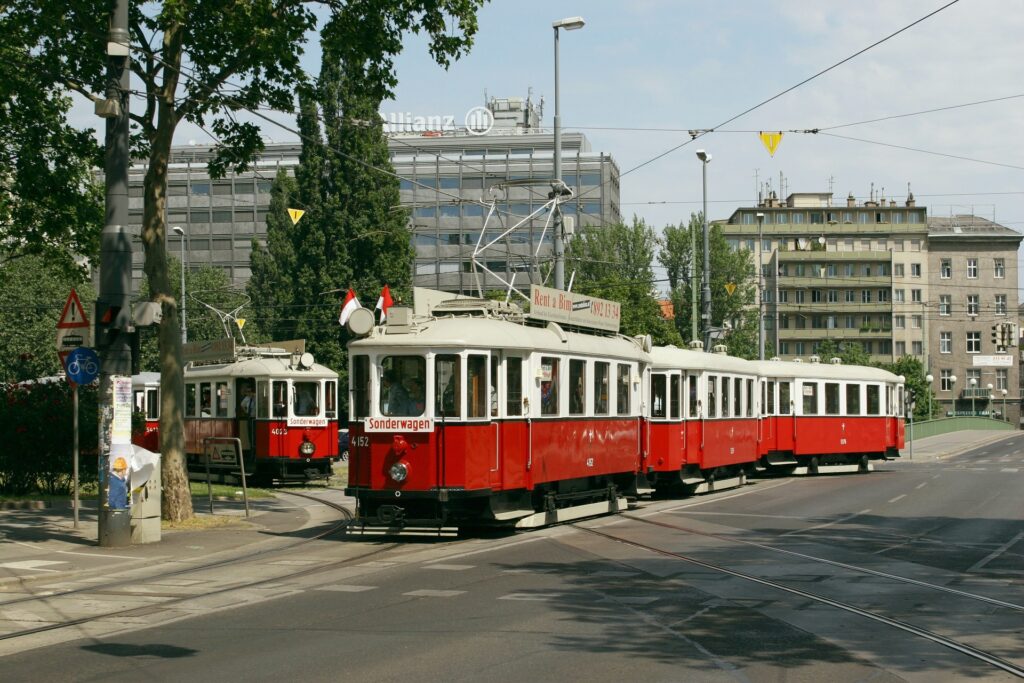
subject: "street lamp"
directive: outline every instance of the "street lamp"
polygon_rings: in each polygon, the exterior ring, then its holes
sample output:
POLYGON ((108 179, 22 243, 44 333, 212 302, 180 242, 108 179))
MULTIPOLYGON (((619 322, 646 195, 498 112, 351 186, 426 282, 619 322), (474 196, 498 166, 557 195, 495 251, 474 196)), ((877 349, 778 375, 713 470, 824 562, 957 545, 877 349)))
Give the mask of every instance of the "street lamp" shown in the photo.
POLYGON ((703 233, 702 316, 703 334, 705 341, 705 349, 710 348, 711 316, 711 306, 709 240, 707 205, 707 166, 712 159, 712 155, 701 149, 696 151, 696 156, 702 163, 703 211, 703 233))
POLYGON ((993 389, 993 383, 988 383, 986 387, 989 393, 989 401, 990 417, 993 410, 993 404, 994 400, 993 389))
POLYGON ((976 387, 979 381, 973 377, 969 379, 970 394, 971 392, 972 417, 976 416, 975 396, 976 392, 976 387))
POLYGON ((1004 421, 1009 422, 1007 411, 1006 403, 1008 391, 1005 387, 1001 390, 1003 401, 1003 415, 1004 421))
POLYGON ((185 270, 186 266, 185 257, 186 235, 184 229, 178 226, 173 226, 172 230, 180 236, 181 272, 181 290, 180 294, 181 300, 181 330, 182 344, 187 343, 187 324, 186 320, 185 287, 185 270))
POLYGON ((932 409, 931 406, 932 384, 934 380, 934 376, 931 374, 927 374, 925 378, 928 386, 927 396, 928 418, 929 421, 932 417, 931 412, 932 409))
POLYGON ((758 266, 758 304, 759 324, 758 328, 759 338, 759 359, 764 361, 764 339, 765 335, 764 320, 764 300, 763 293, 764 289, 762 252, 763 236, 763 228, 764 214, 759 211, 756 215, 758 223, 757 268, 758 266))
MULTIPOLYGON (((956 391, 954 389, 957 379, 956 375, 951 375, 949 378, 949 385, 951 393, 956 391)), ((952 399, 953 415, 956 418, 956 400, 955 393, 953 393, 952 399)))
MULTIPOLYGON (((559 29, 563 29, 568 31, 580 29, 586 24, 582 17, 577 16, 563 19, 553 22, 552 26, 554 31, 554 94, 555 102, 554 125, 554 160, 555 192, 560 194, 563 182, 561 167, 561 136, 559 94, 559 29)), ((554 283, 556 289, 563 290, 565 286, 564 259, 564 245, 560 205, 557 201, 554 208, 556 213, 554 231, 554 283)))

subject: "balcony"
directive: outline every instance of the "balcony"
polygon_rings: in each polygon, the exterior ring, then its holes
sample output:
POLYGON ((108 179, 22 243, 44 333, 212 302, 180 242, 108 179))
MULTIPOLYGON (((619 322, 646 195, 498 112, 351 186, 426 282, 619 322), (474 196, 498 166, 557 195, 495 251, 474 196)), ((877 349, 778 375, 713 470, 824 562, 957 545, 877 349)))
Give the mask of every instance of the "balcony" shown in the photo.
MULTIPOLYGON (((961 390, 960 398, 965 399, 989 399, 990 393, 988 389, 984 387, 978 387, 972 388, 968 387, 961 390)), ((994 388, 992 391, 996 391, 994 388)))

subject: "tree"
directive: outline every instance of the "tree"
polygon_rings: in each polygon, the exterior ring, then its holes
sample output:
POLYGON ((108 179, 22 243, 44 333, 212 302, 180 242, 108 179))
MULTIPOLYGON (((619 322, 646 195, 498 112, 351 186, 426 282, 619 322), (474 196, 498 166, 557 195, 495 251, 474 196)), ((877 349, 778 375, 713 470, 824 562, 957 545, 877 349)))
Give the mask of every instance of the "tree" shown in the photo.
MULTIPOLYGON (((711 273, 712 327, 728 327, 722 342, 728 345, 730 354, 746 358, 757 358, 758 325, 756 270, 752 255, 748 250, 734 250, 730 248, 719 226, 711 225, 709 236, 709 257, 711 273), (732 293, 728 293, 727 285, 736 285, 732 293)), ((689 279, 690 265, 693 258, 694 285, 697 289, 699 309, 703 272, 703 215, 693 212, 687 225, 665 226, 657 260, 667 269, 671 299, 675 308, 675 321, 678 332, 686 339, 692 338, 692 291, 689 279), (691 253, 691 238, 695 238, 697 249, 696 254, 691 253)))
POLYGON ((827 339, 820 344, 816 352, 823 362, 829 362, 832 357, 839 357, 844 365, 852 365, 873 366, 870 356, 859 342, 853 341, 846 341, 839 343, 831 339, 827 339))
POLYGON ((583 228, 567 245, 566 262, 569 270, 574 273, 574 291, 622 303, 620 332, 627 335, 651 334, 655 345, 682 344, 682 339, 671 322, 662 317, 654 282, 652 266, 657 241, 653 231, 642 219, 634 217, 631 224, 620 223, 607 226, 583 228))
POLYGON ((54 263, 48 257, 33 255, 12 260, 0 269, 0 327, 4 332, 0 337, 0 383, 15 382, 59 375, 62 371, 55 347, 56 326, 71 288, 75 288, 86 312, 91 312, 95 294, 81 270, 68 272, 60 262, 54 263))
POLYGON ((926 419, 930 419, 929 412, 929 407, 934 406, 936 402, 931 393, 931 387, 926 380, 926 372, 921 360, 913 356, 902 356, 892 363, 882 364, 883 368, 897 375, 903 376, 905 380, 905 389, 908 397, 912 395, 915 399, 915 405, 913 415, 915 421, 926 419))
MULTIPOLYGON (((162 399, 161 420, 164 519, 180 520, 192 515, 184 456, 182 361, 177 303, 173 296, 166 249, 166 188, 171 145, 179 122, 189 121, 210 131, 219 139, 218 152, 208 168, 215 178, 230 169, 243 172, 263 146, 258 126, 236 115, 265 108, 288 112, 294 109, 294 89, 308 82, 300 62, 309 36, 320 30, 330 47, 344 53, 347 62, 365 65, 375 92, 390 93, 395 84, 394 57, 401 51, 403 38, 409 31, 428 34, 430 55, 444 67, 468 49, 477 28, 475 12, 482 0, 353 0, 343 3, 307 0, 252 0, 230 3, 196 0, 166 0, 133 4, 130 9, 130 64, 145 108, 130 113, 136 152, 145 165, 142 238, 145 254, 145 270, 151 294, 164 308, 159 334, 162 399)), ((95 101, 108 87, 105 71, 110 0, 10 0, 0 12, 0 31, 26 37, 17 45, 26 54, 26 67, 41 74, 39 92, 69 89, 95 101)))

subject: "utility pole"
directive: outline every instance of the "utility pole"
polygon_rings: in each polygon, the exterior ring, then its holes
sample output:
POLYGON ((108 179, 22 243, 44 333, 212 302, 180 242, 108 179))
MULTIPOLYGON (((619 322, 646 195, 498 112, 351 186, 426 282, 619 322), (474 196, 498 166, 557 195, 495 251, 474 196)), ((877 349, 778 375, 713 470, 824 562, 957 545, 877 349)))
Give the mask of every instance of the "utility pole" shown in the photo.
POLYGON ((108 67, 105 99, 96 103, 96 113, 106 120, 105 159, 106 206, 104 227, 101 234, 100 285, 96 307, 95 336, 100 355, 99 420, 99 485, 98 538, 100 546, 111 547, 131 545, 130 515, 125 494, 129 489, 120 465, 130 462, 132 345, 130 341, 131 327, 131 245, 128 232, 129 102, 130 86, 128 0, 116 0, 111 12, 107 44, 108 67))
POLYGON ((759 359, 764 361, 765 327, 764 295, 763 258, 762 254, 764 213, 758 212, 756 216, 758 224, 757 266, 758 270, 758 341, 759 359))
POLYGON ((698 158, 702 163, 703 209, 703 253, 702 294, 702 320, 704 343, 705 350, 710 350, 711 344, 712 321, 711 312, 710 267, 708 217, 707 212, 707 166, 713 157, 703 149, 696 152, 698 158))
MULTIPOLYGON (((555 104, 553 139, 554 147, 554 175, 553 194, 560 197, 564 192, 564 182, 562 176, 561 151, 561 132, 559 83, 559 30, 563 29, 568 31, 581 29, 586 23, 582 17, 576 16, 555 21, 552 25, 554 32, 554 82, 555 104)), ((564 255, 564 244, 563 223, 560 202, 555 202, 554 209, 554 239, 553 243, 554 253, 554 288, 561 290, 565 290, 564 255)))

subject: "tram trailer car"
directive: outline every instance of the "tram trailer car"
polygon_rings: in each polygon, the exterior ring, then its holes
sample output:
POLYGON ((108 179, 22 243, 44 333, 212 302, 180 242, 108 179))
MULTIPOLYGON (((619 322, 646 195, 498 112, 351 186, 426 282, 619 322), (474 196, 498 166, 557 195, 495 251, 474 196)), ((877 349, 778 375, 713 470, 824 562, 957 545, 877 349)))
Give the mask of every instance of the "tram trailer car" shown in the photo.
POLYGON ((642 341, 617 335, 568 332, 552 321, 541 327, 530 323, 513 308, 487 301, 457 302, 437 306, 431 319, 414 321, 408 308, 391 308, 385 326, 372 328, 368 337, 350 342, 350 436, 348 493, 357 499, 357 517, 363 528, 439 528, 472 524, 491 524, 527 527, 613 510, 625 502, 620 495, 632 493, 645 455, 642 381, 650 360, 642 341))
POLYGON ((904 444, 904 378, 879 368, 841 365, 836 358, 830 363, 821 363, 813 355, 809 363, 776 360, 755 362, 760 379, 762 400, 765 407, 761 430, 759 464, 771 470, 805 467, 811 475, 824 465, 855 465, 861 471, 868 471, 870 460, 896 458, 904 444))
MULTIPOLYGON (((247 476, 260 483, 308 481, 328 478, 338 454, 337 373, 315 362, 310 353, 296 354, 284 349, 246 346, 236 348, 231 344, 223 359, 188 363, 184 371, 185 387, 184 419, 187 461, 190 479, 206 479, 208 449, 210 475, 213 480, 234 483, 241 477, 235 448, 242 450, 247 476)), ((145 411, 146 429, 133 435, 133 442, 150 450, 159 452, 159 373, 142 373, 133 377, 134 408, 145 411)))
POLYGON ((722 346, 713 353, 667 346, 652 349, 649 408, 649 452, 647 478, 658 490, 694 492, 703 484, 705 490, 713 490, 730 482, 741 486, 758 460, 760 408, 757 391, 759 380, 755 364, 726 354, 722 346))

